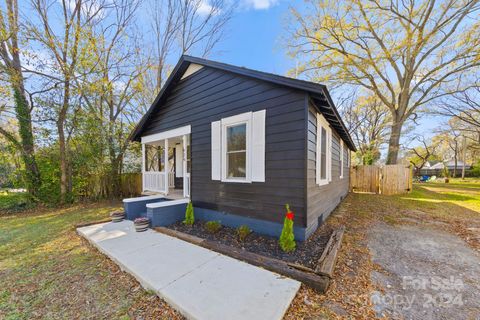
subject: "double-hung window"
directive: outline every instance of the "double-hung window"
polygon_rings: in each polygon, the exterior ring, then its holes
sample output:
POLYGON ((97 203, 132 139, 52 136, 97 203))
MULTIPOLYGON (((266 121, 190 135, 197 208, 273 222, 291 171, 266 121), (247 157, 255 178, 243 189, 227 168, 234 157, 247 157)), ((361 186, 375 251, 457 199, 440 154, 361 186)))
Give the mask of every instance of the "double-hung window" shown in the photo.
POLYGON ((319 113, 317 113, 317 137, 316 160, 316 181, 318 185, 323 185, 328 184, 331 180, 331 146, 332 132, 330 127, 328 123, 324 117, 319 113))
POLYGON ((222 129, 225 151, 223 164, 224 164, 225 171, 223 174, 223 180, 233 180, 246 181, 250 179, 247 176, 247 166, 248 158, 246 153, 250 151, 247 145, 247 141, 249 145, 249 135, 250 123, 248 119, 247 121, 230 125, 224 125, 222 129))
POLYGON ((242 182, 246 183, 255 182, 265 182, 265 121, 266 111, 262 110, 255 112, 249 112, 221 119, 220 121, 216 121, 211 123, 212 133, 212 180, 220 180, 224 182, 242 182))

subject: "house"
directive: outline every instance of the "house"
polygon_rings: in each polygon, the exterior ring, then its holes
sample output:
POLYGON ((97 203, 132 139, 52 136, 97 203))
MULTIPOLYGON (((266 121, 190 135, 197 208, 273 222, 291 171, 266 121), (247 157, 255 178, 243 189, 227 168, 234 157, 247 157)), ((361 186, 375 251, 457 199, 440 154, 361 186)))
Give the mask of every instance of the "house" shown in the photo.
MULTIPOLYGON (((430 175, 443 176, 445 167, 448 169, 450 177, 455 173, 457 175, 462 171, 464 163, 460 160, 457 160, 457 164, 455 168, 455 161, 452 159, 444 162, 438 161, 433 163, 429 166, 424 166, 420 171, 420 175, 430 175)), ((465 169, 469 171, 472 167, 471 165, 465 164, 465 169)))
POLYGON ((295 213, 294 228, 296 239, 304 240, 320 225, 347 194, 349 185, 350 151, 356 150, 352 140, 334 105, 326 87, 322 85, 189 56, 182 56, 152 105, 131 134, 131 140, 141 142, 143 155, 143 189, 149 196, 124 200, 127 217, 132 219, 140 215, 148 215, 154 225, 166 225, 183 219, 186 203, 191 200, 194 206, 196 219, 220 220, 222 224, 234 227, 245 224, 257 232, 278 237, 281 231, 287 202, 295 213))

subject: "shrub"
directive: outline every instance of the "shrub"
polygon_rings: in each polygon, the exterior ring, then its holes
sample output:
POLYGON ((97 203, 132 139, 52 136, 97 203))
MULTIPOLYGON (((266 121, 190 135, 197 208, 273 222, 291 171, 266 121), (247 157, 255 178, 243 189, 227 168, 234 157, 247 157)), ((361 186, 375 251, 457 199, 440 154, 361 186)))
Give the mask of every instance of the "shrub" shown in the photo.
POLYGON ((236 230, 237 235, 239 239, 239 240, 243 242, 246 238, 252 231, 247 225, 240 225, 236 230))
POLYGON ((186 225, 192 226, 193 225, 195 220, 194 215, 194 211, 193 206, 191 200, 186 207, 185 220, 182 222, 186 225))
POLYGON ((288 204, 286 204, 286 208, 287 212, 285 217, 284 219, 284 223, 283 227, 279 241, 279 244, 281 248, 284 252, 290 252, 295 250, 296 244, 294 239, 293 224, 293 220, 294 214, 290 210, 290 208, 288 204))
POLYGON ((208 232, 213 234, 214 233, 218 232, 221 228, 222 226, 220 221, 209 221, 205 223, 205 228, 207 231, 208 232))

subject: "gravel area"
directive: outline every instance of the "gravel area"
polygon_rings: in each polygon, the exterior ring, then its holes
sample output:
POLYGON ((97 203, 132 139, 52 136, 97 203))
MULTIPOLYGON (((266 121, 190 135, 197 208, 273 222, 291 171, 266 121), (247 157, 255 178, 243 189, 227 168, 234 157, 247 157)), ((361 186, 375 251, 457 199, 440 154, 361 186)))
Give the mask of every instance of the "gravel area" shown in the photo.
POLYGON ((203 221, 196 221, 193 226, 187 226, 180 222, 170 226, 168 228, 213 241, 226 245, 244 249, 244 250, 269 257, 279 259, 287 262, 299 264, 314 269, 329 239, 332 230, 325 226, 318 229, 307 241, 301 242, 297 242, 297 246, 295 251, 290 253, 283 252, 279 247, 277 238, 261 235, 253 232, 248 236, 244 242, 239 241, 235 229, 224 226, 216 233, 212 234, 206 231, 203 221))

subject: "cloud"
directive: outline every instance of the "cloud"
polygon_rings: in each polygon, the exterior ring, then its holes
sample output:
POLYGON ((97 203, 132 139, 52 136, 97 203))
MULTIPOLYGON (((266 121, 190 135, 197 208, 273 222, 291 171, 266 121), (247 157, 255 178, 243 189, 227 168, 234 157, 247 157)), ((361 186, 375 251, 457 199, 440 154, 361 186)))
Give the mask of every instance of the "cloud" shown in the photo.
POLYGON ((204 16, 211 14, 214 8, 208 3, 209 2, 203 0, 198 3, 198 7, 197 11, 199 15, 206 15, 204 16))
POLYGON ((252 8, 256 10, 261 10, 268 9, 278 3, 278 0, 243 0, 244 4, 247 8, 252 8))

